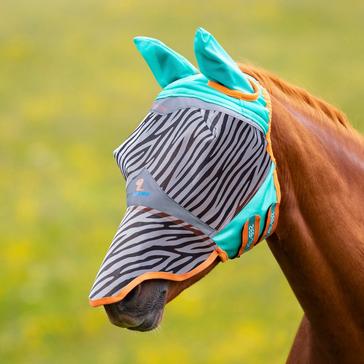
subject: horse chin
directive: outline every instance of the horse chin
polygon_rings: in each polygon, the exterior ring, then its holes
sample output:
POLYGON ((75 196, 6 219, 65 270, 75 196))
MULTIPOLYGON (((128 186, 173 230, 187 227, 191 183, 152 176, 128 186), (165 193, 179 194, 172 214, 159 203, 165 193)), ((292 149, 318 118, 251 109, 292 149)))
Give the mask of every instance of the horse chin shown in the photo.
POLYGON ((130 314, 115 312, 112 307, 116 307, 112 305, 105 305, 105 309, 109 318, 110 322, 115 325, 122 328, 127 328, 128 330, 139 331, 143 332, 146 331, 150 331, 158 327, 163 317, 164 307, 158 309, 150 310, 147 312, 141 312, 137 314, 130 314))
POLYGON ((135 326, 128 327, 129 330, 138 331, 142 332, 149 331, 156 329, 158 327, 162 320, 164 310, 160 309, 152 314, 149 313, 149 314, 145 316, 143 320, 139 325, 135 326))

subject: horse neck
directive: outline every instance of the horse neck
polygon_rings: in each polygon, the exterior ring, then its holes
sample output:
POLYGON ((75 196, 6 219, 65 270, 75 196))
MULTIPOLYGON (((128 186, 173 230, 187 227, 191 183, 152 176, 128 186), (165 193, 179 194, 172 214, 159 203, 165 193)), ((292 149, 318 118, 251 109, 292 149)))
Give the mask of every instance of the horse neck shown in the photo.
POLYGON ((354 131, 350 131, 330 120, 314 120, 313 112, 304 112, 296 104, 272 96, 273 113, 271 137, 273 149, 277 163, 278 175, 282 191, 282 200, 277 230, 268 241, 269 246, 287 278, 307 317, 318 341, 335 355, 336 359, 343 353, 347 356, 348 345, 355 348, 354 353, 358 354, 358 347, 362 347, 364 336, 364 239, 364 220, 362 210, 364 203, 364 196, 362 184, 364 180, 364 149, 354 131))

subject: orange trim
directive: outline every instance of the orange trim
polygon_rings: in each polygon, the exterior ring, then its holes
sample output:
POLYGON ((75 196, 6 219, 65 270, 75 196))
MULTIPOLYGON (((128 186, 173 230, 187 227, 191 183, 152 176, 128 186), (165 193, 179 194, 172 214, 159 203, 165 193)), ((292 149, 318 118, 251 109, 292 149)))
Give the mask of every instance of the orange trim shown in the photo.
POLYGON ((222 261, 227 261, 227 254, 222 249, 218 248, 214 250, 206 260, 198 266, 189 272, 181 274, 176 274, 164 272, 153 272, 145 273, 137 277, 119 291, 117 295, 115 296, 106 297, 94 300, 89 300, 89 304, 93 307, 101 306, 101 305, 114 303, 120 301, 134 288, 142 282, 147 280, 156 279, 163 279, 175 281, 182 281, 187 279, 199 273, 205 269, 213 263, 217 257, 220 257, 222 261))
MULTIPOLYGON (((264 97, 267 103, 267 106, 269 110, 269 116, 270 118, 269 127, 268 131, 266 135, 267 143, 267 150, 272 159, 276 166, 277 166, 276 159, 275 159, 272 148, 271 141, 271 129, 270 125, 272 120, 272 106, 270 96, 266 89, 264 87, 263 89, 264 97)), ((274 176, 273 174, 274 179, 274 183, 277 193, 277 201, 279 205, 281 197, 281 192, 278 178, 276 169, 278 168, 276 167, 274 171, 274 176)))
POLYGON ((275 221, 272 228, 272 234, 275 230, 278 222, 279 212, 281 197, 281 191, 277 173, 277 165, 276 160, 273 153, 271 139, 271 133, 272 111, 272 105, 270 95, 267 90, 265 88, 261 89, 263 90, 264 97, 267 103, 267 106, 269 110, 269 127, 268 131, 266 135, 267 145, 267 150, 272 159, 275 164, 276 168, 274 170, 273 175, 274 183, 277 195, 277 204, 275 208, 275 221))
POLYGON ((244 225, 242 231, 242 243, 238 252, 237 257, 240 257, 244 251, 245 248, 248 242, 248 232, 249 220, 247 220, 244 225))
POLYGON ((259 95, 259 87, 256 82, 255 82, 249 78, 248 79, 254 91, 254 93, 244 93, 240 91, 227 88, 221 84, 214 81, 209 80, 207 85, 229 96, 239 99, 247 101, 254 101, 258 99, 259 95))
POLYGON ((215 251, 217 252, 222 262, 222 263, 226 262, 229 258, 227 253, 222 249, 219 246, 215 251))

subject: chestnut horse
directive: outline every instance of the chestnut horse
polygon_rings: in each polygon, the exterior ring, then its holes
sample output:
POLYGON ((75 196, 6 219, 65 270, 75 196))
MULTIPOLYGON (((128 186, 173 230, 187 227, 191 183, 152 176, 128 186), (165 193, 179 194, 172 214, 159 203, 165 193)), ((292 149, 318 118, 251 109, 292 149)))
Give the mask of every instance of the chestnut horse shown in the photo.
POLYGON ((268 244, 300 303, 305 313, 288 361, 290 363, 364 363, 364 358, 364 221, 361 207, 364 202, 363 186, 364 176, 364 140, 355 131, 342 113, 326 103, 313 97, 304 90, 291 86, 266 72, 249 67, 243 67, 245 71, 257 77, 271 93, 273 108, 271 139, 278 166, 282 197, 279 222, 274 235, 268 239, 268 244))
MULTIPOLYGON (((363 182, 364 178, 364 143, 360 135, 354 130, 341 112, 325 102, 314 97, 304 90, 290 85, 265 71, 246 65, 240 65, 241 69, 257 79, 270 92, 273 112, 272 119, 271 140, 276 160, 281 191, 280 217, 275 232, 268 240, 269 247, 280 266, 304 311, 304 315, 288 359, 288 363, 364 363, 364 217, 361 209, 364 204, 363 182)), ((153 315, 160 321, 165 303, 171 300, 183 290, 207 274, 217 263, 192 278, 181 283, 164 280, 152 280, 143 282, 119 302, 104 306, 113 324, 128 327, 128 314, 133 310, 145 315, 153 315), (152 311, 145 302, 157 302, 152 311)))

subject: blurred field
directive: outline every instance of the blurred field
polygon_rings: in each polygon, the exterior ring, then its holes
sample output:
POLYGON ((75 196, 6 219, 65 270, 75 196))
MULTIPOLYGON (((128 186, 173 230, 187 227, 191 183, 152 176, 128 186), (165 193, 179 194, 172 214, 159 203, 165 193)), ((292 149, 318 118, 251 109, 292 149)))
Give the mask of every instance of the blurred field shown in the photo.
POLYGON ((248 60, 276 72, 284 78, 303 86, 343 109, 357 128, 364 130, 363 110, 364 50, 363 33, 364 3, 358 0, 341 2, 325 1, 127 1, 96 0, 19 1, 1 0, 0 5, 0 128, 1 208, 0 363, 284 363, 302 312, 265 243, 240 259, 221 265, 207 277, 168 305, 162 328, 152 333, 136 333, 110 326, 102 309, 93 309, 88 306, 89 288, 125 208, 122 178, 112 157, 112 150, 122 142, 145 114, 158 91, 158 86, 131 42, 134 35, 147 35, 160 38, 193 61, 193 35, 197 26, 203 26, 214 34, 236 60, 248 60))

